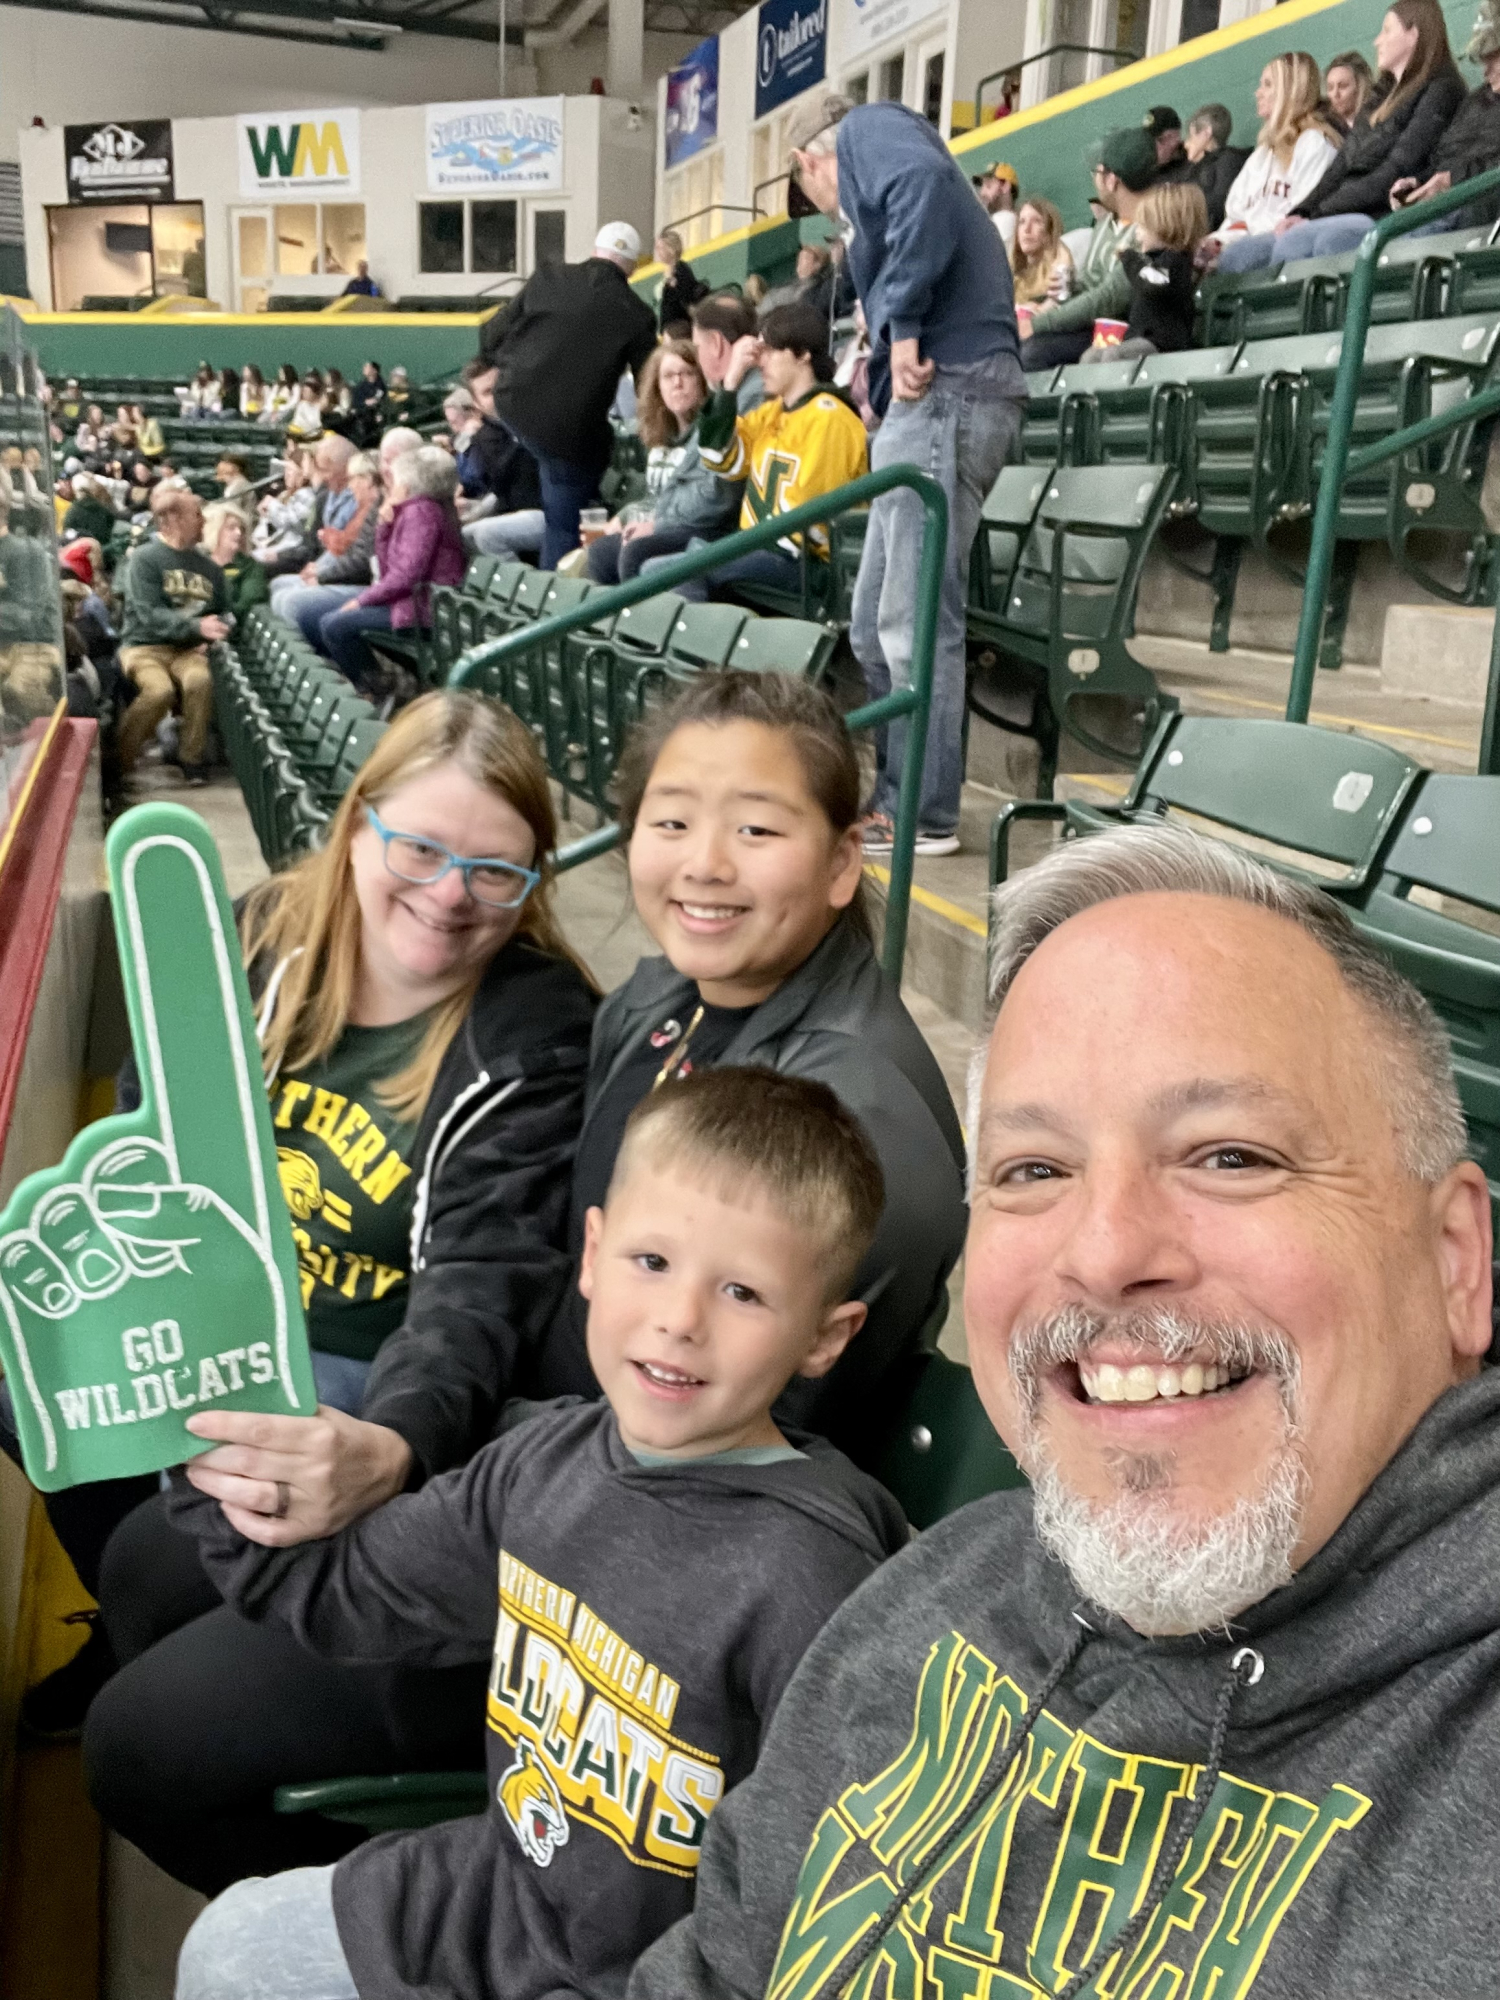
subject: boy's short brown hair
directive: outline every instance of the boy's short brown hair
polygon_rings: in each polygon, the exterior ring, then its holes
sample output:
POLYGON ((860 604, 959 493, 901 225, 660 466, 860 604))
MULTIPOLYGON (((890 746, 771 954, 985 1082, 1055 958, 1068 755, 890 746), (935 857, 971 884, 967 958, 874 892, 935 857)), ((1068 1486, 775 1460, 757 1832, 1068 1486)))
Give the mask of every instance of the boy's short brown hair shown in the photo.
POLYGON ((880 1163, 859 1122, 826 1084, 762 1068, 733 1066, 708 1069, 654 1090, 638 1103, 627 1122, 610 1186, 612 1191, 642 1152, 651 1154, 656 1165, 689 1163, 733 1196, 751 1179, 784 1217, 815 1233, 827 1246, 829 1303, 841 1302, 878 1226, 886 1196, 880 1163))
POLYGON ((1192 251, 1208 232, 1208 216, 1204 193, 1194 182, 1157 183, 1146 191, 1138 211, 1138 222, 1171 250, 1192 251))

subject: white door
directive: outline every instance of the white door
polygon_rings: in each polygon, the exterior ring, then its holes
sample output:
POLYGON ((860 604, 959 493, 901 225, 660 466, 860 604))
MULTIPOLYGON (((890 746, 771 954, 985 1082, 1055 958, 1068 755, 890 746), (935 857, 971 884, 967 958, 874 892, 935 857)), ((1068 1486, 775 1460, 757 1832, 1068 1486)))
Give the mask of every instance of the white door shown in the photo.
POLYGON ((231 247, 234 275, 235 309, 243 314, 265 311, 275 269, 272 232, 273 216, 270 208, 232 210, 230 220, 232 239, 231 247))

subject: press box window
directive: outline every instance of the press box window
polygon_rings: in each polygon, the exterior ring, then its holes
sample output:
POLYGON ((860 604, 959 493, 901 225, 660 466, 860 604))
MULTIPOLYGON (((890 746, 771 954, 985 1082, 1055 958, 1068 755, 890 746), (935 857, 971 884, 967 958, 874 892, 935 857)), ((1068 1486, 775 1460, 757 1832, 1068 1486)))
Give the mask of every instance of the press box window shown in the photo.
POLYGON ((471 202, 421 202, 419 268, 423 274, 506 273, 517 271, 518 209, 514 201, 478 200, 471 202))
POLYGON ((477 273, 509 273, 517 270, 518 231, 517 226, 517 204, 512 201, 476 201, 471 204, 471 270, 477 273))
POLYGON ((420 236, 419 269, 423 274, 447 274, 462 273, 464 269, 464 206, 462 202, 440 203, 420 203, 420 236))

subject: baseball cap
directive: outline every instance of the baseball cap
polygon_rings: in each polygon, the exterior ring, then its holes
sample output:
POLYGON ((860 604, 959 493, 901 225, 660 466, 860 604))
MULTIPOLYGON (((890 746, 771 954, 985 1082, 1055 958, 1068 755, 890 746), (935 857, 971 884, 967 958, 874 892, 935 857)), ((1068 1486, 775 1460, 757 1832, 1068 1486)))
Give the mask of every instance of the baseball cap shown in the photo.
POLYGON ((1181 120, 1174 107, 1163 105, 1150 108, 1142 120, 1143 128, 1154 141, 1167 132, 1181 130, 1181 120))
POLYGON ((999 161, 991 164, 984 171, 986 176, 1002 181, 1008 181, 1012 187, 1019 190, 1019 178, 1016 170, 1009 162, 999 161))
POLYGON ((606 224, 598 231, 593 247, 596 254, 639 262, 641 253, 641 238, 634 227, 624 221, 615 221, 606 224))
POLYGON ((1114 175, 1134 193, 1143 192, 1157 176, 1158 166, 1153 138, 1142 126, 1116 129, 1106 134, 1094 152, 1092 164, 1114 175))

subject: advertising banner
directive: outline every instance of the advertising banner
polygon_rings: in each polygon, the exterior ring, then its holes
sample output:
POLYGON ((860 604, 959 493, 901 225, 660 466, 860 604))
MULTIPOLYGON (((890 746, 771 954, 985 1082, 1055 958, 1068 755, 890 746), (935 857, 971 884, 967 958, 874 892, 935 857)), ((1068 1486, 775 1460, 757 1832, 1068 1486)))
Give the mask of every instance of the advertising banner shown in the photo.
POLYGON ((828 0, 764 0, 759 8, 755 114, 756 119, 822 81, 826 73, 827 14, 828 0))
POLYGON ((942 10, 946 0, 836 0, 835 37, 840 69, 866 56, 883 44, 904 36, 916 24, 942 10))
POLYGON ((172 129, 170 120, 134 120, 64 127, 69 203, 140 200, 172 202, 175 198, 172 129))
POLYGON ((670 169, 712 144, 717 138, 719 44, 716 36, 702 41, 668 72, 666 93, 665 164, 670 169))
POLYGON ((358 108, 345 108, 245 114, 238 118, 240 196, 248 198, 285 193, 358 192, 360 187, 360 132, 358 108))
POLYGON ((486 100, 426 106, 427 187, 429 192, 559 191, 563 185, 563 98, 486 100))

